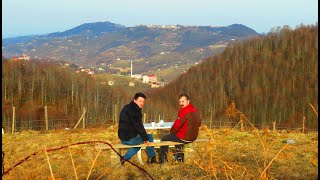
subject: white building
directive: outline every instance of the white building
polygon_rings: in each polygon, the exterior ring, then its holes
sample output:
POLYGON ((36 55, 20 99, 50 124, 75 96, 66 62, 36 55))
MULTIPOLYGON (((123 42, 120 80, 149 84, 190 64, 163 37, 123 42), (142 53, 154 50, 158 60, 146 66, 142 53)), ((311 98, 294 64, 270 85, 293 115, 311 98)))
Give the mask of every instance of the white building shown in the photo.
POLYGON ((159 88, 160 86, 161 85, 155 82, 152 82, 151 84, 151 88, 159 88))
POLYGON ((145 75, 142 76, 143 82, 144 83, 148 84, 149 82, 149 76, 145 75))
POLYGON ((147 84, 151 82, 151 83, 155 82, 153 83, 157 83, 157 75, 155 74, 152 74, 148 75, 143 75, 143 77, 142 75, 143 83, 147 83, 147 84))
POLYGON ((150 74, 151 75, 148 75, 150 83, 151 82, 157 82, 157 75, 155 74, 150 74))
POLYGON ((141 74, 136 74, 132 75, 132 78, 138 79, 142 79, 143 77, 143 75, 141 74))

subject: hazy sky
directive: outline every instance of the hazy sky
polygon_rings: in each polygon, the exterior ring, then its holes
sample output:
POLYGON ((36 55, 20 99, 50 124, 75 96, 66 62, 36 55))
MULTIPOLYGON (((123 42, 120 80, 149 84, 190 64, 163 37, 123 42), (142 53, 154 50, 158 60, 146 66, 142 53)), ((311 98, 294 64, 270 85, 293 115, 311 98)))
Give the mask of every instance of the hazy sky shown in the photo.
POLYGON ((54 0, 2 0, 2 34, 3 38, 7 37, 36 34, 42 34, 68 30, 84 23, 93 22, 104 22, 106 21, 127 26, 133 26, 141 24, 176 25, 176 24, 187 25, 202 25, 225 26, 237 23, 245 25, 255 30, 259 33, 267 33, 273 28, 279 26, 288 25, 293 28, 300 24, 315 24, 318 20, 318 0, 156 0, 54 0))

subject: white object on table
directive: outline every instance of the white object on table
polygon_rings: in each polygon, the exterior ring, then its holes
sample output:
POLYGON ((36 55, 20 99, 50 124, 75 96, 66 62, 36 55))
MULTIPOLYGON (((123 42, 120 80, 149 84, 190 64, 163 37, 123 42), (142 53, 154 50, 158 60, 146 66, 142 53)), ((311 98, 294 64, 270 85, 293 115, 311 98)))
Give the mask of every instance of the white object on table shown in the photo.
POLYGON ((161 123, 161 120, 159 123, 155 123, 154 127, 153 125, 152 127, 152 123, 145 123, 143 124, 145 129, 147 130, 154 129, 170 129, 172 126, 174 122, 165 122, 161 123))
POLYGON ((151 126, 154 127, 155 126, 155 122, 151 122, 151 126))

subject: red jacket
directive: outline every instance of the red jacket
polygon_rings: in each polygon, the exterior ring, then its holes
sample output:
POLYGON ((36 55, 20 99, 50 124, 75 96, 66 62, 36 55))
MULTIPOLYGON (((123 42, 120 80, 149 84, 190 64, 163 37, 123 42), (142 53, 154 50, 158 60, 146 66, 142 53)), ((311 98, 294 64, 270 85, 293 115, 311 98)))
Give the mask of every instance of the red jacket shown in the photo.
POLYGON ((185 107, 180 109, 178 116, 170 130, 170 133, 174 134, 178 137, 183 140, 189 141, 193 141, 197 138, 199 129, 201 122, 199 114, 196 108, 190 103, 190 104, 185 107))

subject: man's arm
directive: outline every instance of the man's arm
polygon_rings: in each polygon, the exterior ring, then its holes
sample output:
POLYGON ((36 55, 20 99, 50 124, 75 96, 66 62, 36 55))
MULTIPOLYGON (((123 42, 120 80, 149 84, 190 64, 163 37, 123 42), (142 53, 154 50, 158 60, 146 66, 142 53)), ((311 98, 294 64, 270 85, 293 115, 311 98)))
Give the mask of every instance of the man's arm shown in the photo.
POLYGON ((170 130, 170 134, 175 134, 182 126, 185 122, 185 118, 182 118, 182 119, 178 117, 174 122, 174 123, 170 130))
POLYGON ((190 115, 190 113, 189 113, 184 116, 185 117, 180 119, 180 123, 177 129, 179 129, 183 126, 187 119, 189 119, 190 115))
POLYGON ((170 129, 170 134, 175 134, 177 131, 177 129, 179 122, 178 123, 179 118, 179 116, 174 122, 174 123, 170 129))

